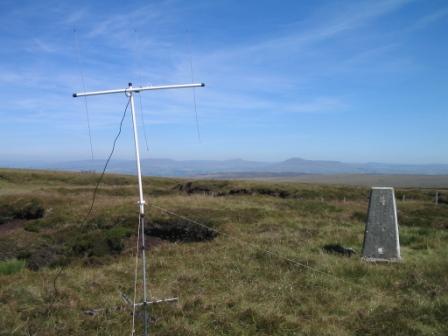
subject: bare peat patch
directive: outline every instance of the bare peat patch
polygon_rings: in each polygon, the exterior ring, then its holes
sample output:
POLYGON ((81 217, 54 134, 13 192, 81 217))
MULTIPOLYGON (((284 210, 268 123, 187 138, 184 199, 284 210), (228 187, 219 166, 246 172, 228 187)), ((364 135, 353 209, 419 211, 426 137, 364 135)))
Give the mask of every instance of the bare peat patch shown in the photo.
POLYGON ((354 254, 356 254, 356 252, 353 248, 345 247, 339 244, 328 244, 324 246, 323 245, 323 250, 328 253, 342 255, 340 256, 345 256, 350 257, 354 254))
POLYGON ((0 225, 7 222, 14 220, 29 220, 41 218, 44 216, 45 210, 43 206, 39 200, 34 198, 24 198, 12 199, 8 197, 0 200, 0 225))
POLYGON ((181 219, 159 219, 149 222, 144 234, 173 242, 197 242, 213 240, 218 234, 216 230, 181 219))

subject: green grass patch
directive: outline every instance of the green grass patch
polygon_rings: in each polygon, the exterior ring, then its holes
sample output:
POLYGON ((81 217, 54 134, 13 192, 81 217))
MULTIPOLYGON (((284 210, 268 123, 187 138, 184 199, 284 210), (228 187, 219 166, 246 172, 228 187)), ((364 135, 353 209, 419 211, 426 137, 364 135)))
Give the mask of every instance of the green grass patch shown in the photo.
POLYGON ((0 275, 10 275, 19 272, 24 268, 26 264, 24 260, 12 259, 8 259, 10 260, 0 261, 0 275))

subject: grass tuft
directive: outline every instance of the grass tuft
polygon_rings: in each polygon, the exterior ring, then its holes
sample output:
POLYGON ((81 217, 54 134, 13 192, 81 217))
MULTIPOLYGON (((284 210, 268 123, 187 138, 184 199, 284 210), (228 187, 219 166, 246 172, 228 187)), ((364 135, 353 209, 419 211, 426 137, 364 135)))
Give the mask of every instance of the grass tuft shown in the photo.
POLYGON ((14 259, 10 259, 5 261, 0 261, 0 275, 9 275, 20 272, 25 266, 25 261, 23 260, 14 259))

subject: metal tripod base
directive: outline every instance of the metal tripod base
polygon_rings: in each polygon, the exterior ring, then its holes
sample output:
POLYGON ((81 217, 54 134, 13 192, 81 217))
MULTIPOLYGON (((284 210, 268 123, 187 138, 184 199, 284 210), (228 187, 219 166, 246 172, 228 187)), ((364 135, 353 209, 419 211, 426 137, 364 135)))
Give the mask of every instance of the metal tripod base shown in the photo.
POLYGON ((178 301, 178 298, 168 298, 166 299, 162 299, 150 301, 138 303, 135 304, 135 307, 139 307, 145 305, 145 304, 148 305, 164 303, 173 303, 178 301))
MULTIPOLYGON (((154 305, 164 303, 173 303, 178 302, 178 298, 165 298, 167 299, 151 300, 153 301, 142 302, 134 304, 134 307, 145 307, 148 305, 154 305)), ((148 324, 147 318, 145 313, 144 323, 145 325, 145 334, 146 336, 148 331, 147 328, 147 322, 148 324)), ((132 336, 135 336, 135 330, 132 331, 132 336)))

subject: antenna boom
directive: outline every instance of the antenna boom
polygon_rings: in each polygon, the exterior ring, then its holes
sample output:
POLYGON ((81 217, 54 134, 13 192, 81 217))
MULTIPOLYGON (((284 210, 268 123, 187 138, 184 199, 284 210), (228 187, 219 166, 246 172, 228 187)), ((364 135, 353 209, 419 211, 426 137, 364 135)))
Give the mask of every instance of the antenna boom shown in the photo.
POLYGON ((73 97, 77 97, 101 95, 105 94, 126 93, 139 92, 143 91, 154 90, 175 89, 188 88, 204 87, 206 85, 203 83, 194 83, 192 84, 184 84, 168 85, 152 86, 134 87, 130 87, 123 89, 116 89, 100 91, 73 93, 73 97))

